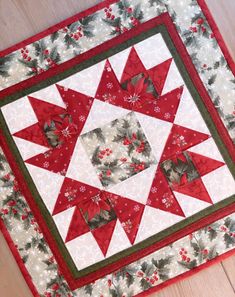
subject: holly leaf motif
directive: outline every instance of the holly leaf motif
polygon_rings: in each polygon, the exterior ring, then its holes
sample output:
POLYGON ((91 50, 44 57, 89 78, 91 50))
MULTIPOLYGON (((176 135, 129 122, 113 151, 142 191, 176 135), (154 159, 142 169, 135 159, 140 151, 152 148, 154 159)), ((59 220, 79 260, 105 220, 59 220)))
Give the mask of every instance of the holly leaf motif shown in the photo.
POLYGON ((208 259, 210 260, 218 256, 218 254, 216 250, 216 245, 213 245, 210 249, 208 255, 208 259))
POLYGON ((235 220, 233 223, 233 220, 229 217, 225 219, 224 224, 227 228, 231 229, 231 225, 233 225, 234 224, 235 226, 235 220))
POLYGON ((151 152, 151 148, 148 142, 146 141, 144 145, 144 150, 142 151, 142 155, 146 157, 149 157, 151 152))
POLYGON ((125 138, 125 136, 118 134, 116 135, 115 136, 112 141, 115 142, 122 142, 125 138))
POLYGON ((138 4, 134 7, 133 12, 133 17, 139 20, 143 19, 143 11, 142 13, 140 4, 138 4))
POLYGON ((235 238, 231 236, 227 233, 224 234, 224 239, 226 247, 227 248, 229 248, 231 245, 231 247, 235 245, 235 238))
POLYGON ((84 287, 85 293, 91 296, 92 294, 93 288, 91 284, 87 285, 84 287))
POLYGON ((145 291, 149 289, 150 287, 151 289, 151 285, 146 279, 142 278, 140 282, 141 287, 143 291, 145 291))
POLYGON ((71 24, 68 26, 68 27, 71 33, 72 32, 76 32, 79 26, 80 26, 80 22, 75 22, 71 24))
POLYGON ((148 265, 146 261, 144 261, 141 265, 141 269, 145 274, 145 272, 147 269, 148 265))
POLYGON ((93 153, 91 161, 93 165, 97 165, 101 164, 101 162, 99 158, 98 157, 99 152, 100 148, 100 146, 96 147, 95 151, 93 153))
POLYGON ((196 169, 193 168, 192 170, 188 171, 187 172, 187 178, 189 182, 194 180, 198 178, 199 176, 199 175, 196 169))
POLYGON ((187 171, 188 167, 188 164, 179 159, 177 159, 177 166, 176 164, 175 169, 181 176, 187 171))
POLYGON ((134 279, 133 275, 132 275, 128 273, 126 275, 126 283, 128 288, 134 283, 134 279))
POLYGON ((39 251, 45 254, 48 254, 48 251, 47 246, 44 239, 42 238, 39 242, 37 247, 39 251))
POLYGON ((94 133, 98 140, 104 143, 105 141, 105 137, 104 136, 101 128, 97 128, 92 131, 93 132, 92 135, 94 133))
POLYGON ((109 289, 109 291, 112 297, 119 297, 117 291, 114 289, 109 289))
POLYGON ((32 59, 34 60, 29 61, 22 59, 18 59, 18 61, 22 64, 27 67, 36 70, 34 71, 32 70, 28 73, 26 74, 29 76, 32 74, 36 74, 37 72, 38 64, 38 60, 36 59, 32 59))
POLYGON ((123 121, 122 128, 125 129, 129 129, 130 128, 130 124, 128 120, 124 119, 123 121))
POLYGON ((217 232, 215 229, 212 228, 207 231, 208 233, 209 240, 211 241, 216 238, 218 233, 217 232))
POLYGON ((170 256, 169 257, 163 258, 159 260, 152 259, 152 263, 154 264, 157 269, 157 271, 161 280, 167 280, 169 277, 169 268, 167 267, 170 263, 171 265, 172 259, 174 257, 170 256))
POLYGON ((169 0, 149 0, 150 5, 151 7, 155 5, 153 4, 156 3, 156 5, 164 5, 167 3, 165 2, 169 0))
POLYGON ((8 70, 9 72, 10 67, 10 63, 12 60, 14 56, 14 54, 9 54, 11 55, 8 55, 4 57, 0 57, 0 76, 4 77, 8 77, 9 75, 8 70))
POLYGON ((121 18, 119 17, 116 18, 112 20, 110 19, 103 19, 104 22, 111 26, 116 27, 120 27, 121 22, 121 18))
POLYGON ((137 139, 141 141, 145 139, 145 137, 141 130, 139 128, 136 133, 136 135, 137 139))
POLYGON ((51 60, 52 60, 56 63, 60 62, 60 54, 58 53, 57 46, 56 46, 54 47, 53 47, 50 53, 50 56, 51 60))
POLYGON ((77 41, 68 34, 67 33, 64 37, 64 41, 67 47, 68 50, 70 47, 79 47, 79 45, 77 41))
POLYGON ((156 266, 157 269, 161 269, 170 264, 171 264, 173 256, 168 256, 170 257, 162 258, 159 260, 152 259, 152 263, 156 266))
POLYGON ((210 85, 214 84, 215 81, 217 76, 216 74, 215 74, 211 76, 208 81, 208 85, 212 86, 210 85))
POLYGON ((189 262, 179 261, 178 262, 179 264, 184 267, 188 269, 189 270, 190 270, 196 267, 197 265, 197 260, 195 259, 189 262))
POLYGON ((50 35, 50 38, 52 43, 56 40, 58 39, 59 35, 58 31, 55 32, 50 35))
POLYGON ((200 252, 200 248, 198 244, 198 243, 191 241, 190 244, 194 250, 194 256, 198 256, 198 255, 200 252))
MULTIPOLYGON (((132 142, 129 146, 128 144, 128 154, 130 157, 133 151, 134 151, 135 147, 133 143, 132 142)), ((139 164, 139 161, 138 162, 139 164)))
POLYGON ((40 64, 41 63, 43 62, 45 58, 45 54, 44 51, 45 51, 47 47, 44 40, 40 40, 37 42, 33 43, 33 45, 35 49, 35 55, 39 57, 40 64))
POLYGON ((24 247, 26 251, 30 249, 32 245, 31 246, 31 242, 27 242, 25 245, 25 247, 24 247))
POLYGON ((25 264, 27 261, 29 257, 29 255, 24 255, 22 258, 23 263, 25 264))
POLYGON ((93 13, 95 14, 92 14, 88 16, 81 19, 80 22, 82 26, 86 26, 90 24, 90 22, 95 21, 95 20, 97 17, 97 13, 93 13))

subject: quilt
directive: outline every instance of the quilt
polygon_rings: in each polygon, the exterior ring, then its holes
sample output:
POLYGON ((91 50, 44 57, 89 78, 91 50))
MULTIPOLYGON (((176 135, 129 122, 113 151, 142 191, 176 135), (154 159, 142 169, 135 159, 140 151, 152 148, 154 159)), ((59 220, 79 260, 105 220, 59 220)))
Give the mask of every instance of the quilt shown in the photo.
POLYGON ((0 148, 0 227, 34 296, 57 297, 87 296, 118 297, 144 296, 234 253, 235 241, 235 148, 235 96, 235 66, 204 0, 126 0, 112 1, 108 0, 0 53, 0 148))

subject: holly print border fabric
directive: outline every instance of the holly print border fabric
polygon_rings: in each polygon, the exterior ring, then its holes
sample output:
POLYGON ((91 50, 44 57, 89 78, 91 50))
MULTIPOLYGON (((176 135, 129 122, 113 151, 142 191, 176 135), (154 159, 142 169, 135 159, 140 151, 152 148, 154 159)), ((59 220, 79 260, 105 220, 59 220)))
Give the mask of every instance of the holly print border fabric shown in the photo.
MULTIPOLYGON (((64 111, 60 110, 57 114, 56 118, 54 115, 49 119, 49 122, 48 119, 42 119, 43 123, 44 134, 43 137, 39 137, 39 139, 33 139, 36 143, 41 140, 44 139, 44 144, 46 143, 45 138, 47 142, 50 146, 57 148, 58 147, 63 147, 63 144, 65 140, 64 135, 65 137, 64 133, 61 133, 65 128, 66 132, 66 138, 69 134, 69 138, 75 139, 74 138, 76 134, 77 136, 78 130, 76 123, 74 123, 73 117, 74 116, 69 113, 68 112, 67 114, 68 110, 64 111)), ((197 173, 191 181, 189 177, 191 171, 195 168, 193 164, 198 162, 202 162, 198 156, 197 154, 191 153, 190 156, 187 154, 183 156, 176 160, 174 160, 174 164, 178 163, 178 167, 177 166, 173 166, 174 168, 173 172, 175 172, 179 173, 178 169, 175 169, 181 167, 182 169, 182 165, 185 171, 180 170, 180 175, 187 179, 191 182, 195 179, 197 180, 200 176, 198 171, 194 170, 197 173), (186 164, 185 159, 186 158, 188 163, 186 164)), ((145 264, 144 262, 142 271, 139 271, 138 274, 139 276, 144 275, 144 280, 141 280, 141 286, 143 290, 147 289, 154 285, 161 278, 158 276, 158 272, 154 270, 153 273, 149 274, 145 272, 148 267, 146 267, 146 262, 145 264)), ((172 179, 173 178, 169 179, 169 186, 174 190, 179 190, 179 185, 185 189, 185 183, 188 183, 187 182, 184 178, 183 185, 181 181, 176 183, 175 184, 175 179, 173 179, 174 182, 172 186, 172 179)), ((57 292, 61 289, 62 291, 67 289, 63 288, 59 288, 60 287, 58 283, 53 284, 53 288, 44 294, 46 296, 50 296, 50 294, 60 294, 60 293, 57 292)), ((111 289, 109 290, 109 294, 123 294, 115 283, 115 287, 114 291, 111 287, 113 286, 112 282, 108 281, 108 285, 111 289)), ((11 201, 10 199, 9 207, 13 207, 12 213, 14 217, 15 216, 18 217, 17 202, 11 201)), ((182 262, 186 262, 187 263, 191 262, 190 256, 189 258, 185 255, 189 252, 188 251, 183 249, 179 252, 182 257, 182 262)), ((81 212, 88 224, 89 226, 89 222, 91 218, 92 214, 88 212, 88 216, 84 214, 87 211, 82 211, 82 209, 81 208, 81 212)), ((106 15, 108 19, 114 20, 115 18, 112 14, 110 8, 106 8, 106 15), (110 12, 111 14, 109 17, 110 12)), ((135 134, 133 137, 133 132, 130 138, 124 139, 125 143, 129 146, 131 142, 135 141, 135 134)), ((22 215, 22 220, 26 220, 29 218, 30 220, 30 211, 25 208, 26 214, 22 215)), ((181 139, 179 135, 179 138, 176 137, 174 141, 179 144, 184 142, 184 139, 181 139)), ((162 172, 167 176, 165 177, 169 177, 169 173, 172 177, 172 173, 166 170, 162 172)), ((169 201, 167 196, 164 202, 166 207, 171 199, 170 197, 169 201)), ((139 146, 139 142, 137 148, 142 154, 143 146, 143 144, 141 148, 141 142, 140 145, 140 149, 139 146)), ((202 253, 206 255, 209 251, 209 250, 205 248, 206 249, 202 248, 203 252, 202 253)), ((2 213, 5 215, 9 214, 8 213, 8 209, 3 209, 2 213)), ((200 173, 201 175, 206 174, 205 170, 201 168, 200 173)), ((107 203, 104 204, 107 211, 111 210, 107 203)), ((157 86, 157 91, 161 93, 162 89, 161 90, 162 86, 157 86)), ((151 89, 151 87, 152 81, 146 81, 146 82, 151 89)), ((123 83, 122 86, 124 89, 128 89, 128 86, 123 83)), ((131 14, 132 13, 131 9, 127 9, 127 14, 131 14)), ((134 26, 137 25, 137 21, 136 21, 132 19, 133 22, 132 22, 134 26)), ((89 287, 91 286, 86 286, 86 291, 89 290, 93 290, 89 287)), ((110 155, 111 151, 106 151, 105 149, 105 155, 106 153, 110 155)), ((159 264, 154 264, 158 269, 162 269, 157 265, 159 264)), ((129 278, 132 279, 131 274, 133 277, 132 273, 129 273, 129 278)), ((68 297, 71 294, 77 294, 74 292, 72 293, 68 293, 68 297)), ((190 268, 192 268, 197 265, 192 264, 192 267, 190 265, 190 268)), ((232 237, 234 233, 230 232, 230 236, 232 237)), ((149 269, 151 270, 154 268, 150 265, 149 269)), ((137 77, 137 81, 142 78, 141 77, 137 77)), ((38 117, 38 122, 40 127, 40 120, 38 117)), ((105 222, 108 223, 112 223, 112 219, 111 221, 105 222)), ((86 206, 85 210, 90 208, 86 206)), ((166 259, 166 262, 169 263, 168 259, 166 259)), ((65 291, 62 293, 67 294, 67 292, 65 291)), ((61 172, 63 176, 63 168, 61 172)), ((17 188, 15 192, 19 192, 17 188)), ((36 245, 38 249, 40 245, 36 245)), ((99 227, 102 226, 102 222, 101 225, 98 225, 99 227)), ((156 96, 157 92, 153 95, 156 96)), ((89 98, 87 98, 87 99, 89 103, 89 98)), ((141 106, 137 107, 141 109, 141 106)), ((162 265, 165 266, 167 266, 167 264, 162 265)), ((126 276, 128 276, 128 273, 126 273, 126 276)), ((215 257, 214 256, 210 258, 210 259, 215 257)), ((20 135, 15 135, 22 137, 20 135)), ((217 166, 221 166, 223 165, 219 165, 217 166)), ((153 189, 157 188, 153 187, 153 189)), ((152 191, 154 194, 154 190, 152 191)), ((37 228, 35 228, 36 232, 37 228)), ((212 163, 211 166, 213 167, 212 163)), ((136 79, 135 76, 134 79, 136 79)), ((107 99, 110 100, 110 98, 107 99)), ((93 229, 92 226, 91 229, 93 229)), ((202 262, 201 259, 200 262, 202 262)), ((47 54, 49 53, 44 53, 47 54)), ((40 131, 42 130, 37 130, 40 131)), ((173 164, 172 162, 171 165, 173 164)), ((68 196, 71 197, 73 196, 68 196)))

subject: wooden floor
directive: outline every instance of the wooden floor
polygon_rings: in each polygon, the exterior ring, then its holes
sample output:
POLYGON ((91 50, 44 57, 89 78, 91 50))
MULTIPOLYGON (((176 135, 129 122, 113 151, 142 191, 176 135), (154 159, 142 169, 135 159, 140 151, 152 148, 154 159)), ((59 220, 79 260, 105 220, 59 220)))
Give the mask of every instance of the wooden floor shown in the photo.
MULTIPOLYGON (((85 1, 73 0, 0 0, 0 50, 10 46, 45 29, 50 26, 66 18, 101 1, 98 0, 83 0, 85 1)), ((170 286, 158 293, 151 295, 157 297, 235 297, 235 257, 232 257, 199 273, 185 280, 170 286)), ((0 297, 31 297, 32 296, 12 256, 1 233, 0 236, 0 297)), ((235 59, 235 0, 206 0, 211 10, 232 55, 235 59)))

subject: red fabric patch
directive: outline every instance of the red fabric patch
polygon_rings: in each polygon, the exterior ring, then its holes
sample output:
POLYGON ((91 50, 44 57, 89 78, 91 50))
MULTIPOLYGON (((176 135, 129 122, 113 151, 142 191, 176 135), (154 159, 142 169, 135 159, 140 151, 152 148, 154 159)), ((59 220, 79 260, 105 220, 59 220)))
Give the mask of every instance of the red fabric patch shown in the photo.
POLYGON ((82 215, 79 209, 79 207, 76 207, 73 214, 65 241, 66 243, 90 231, 90 229, 82 215))
POLYGON ((172 59, 169 59, 162 63, 148 70, 146 70, 139 57, 134 47, 132 47, 125 66, 122 76, 121 81, 119 82, 108 60, 106 62, 104 70, 97 90, 96 97, 101 100, 127 109, 135 111, 167 121, 173 122, 178 108, 180 99, 183 91, 183 87, 180 87, 162 96, 156 97, 147 90, 147 80, 150 79, 156 89, 156 94, 161 94, 166 79, 168 74, 172 59), (134 83, 130 80, 134 78, 138 75, 144 76, 134 83), (110 88, 106 87, 112 82, 112 87, 110 88), (122 87, 123 83, 127 85, 125 88, 122 87))
POLYGON ((46 147, 50 147, 47 138, 46 138, 44 129, 45 124, 49 125, 53 121, 57 123, 55 130, 52 131, 56 137, 60 137, 58 141, 62 140, 62 143, 59 143, 58 146, 52 148, 45 153, 37 155, 25 161, 28 163, 62 175, 66 174, 77 139, 83 127, 88 115, 93 102, 93 99, 85 95, 70 89, 65 90, 65 88, 57 85, 57 87, 66 106, 66 108, 62 108, 58 106, 29 96, 29 100, 38 120, 38 124, 33 125, 16 133, 15 136, 23 138, 41 145, 47 143, 46 147), (61 116, 66 114, 68 114, 67 118, 61 118, 61 116), (71 117, 71 124, 68 117, 71 117), (39 128, 39 127, 41 127, 41 132, 39 128))
POLYGON ((136 51, 134 47, 132 47, 129 54, 125 67, 123 71, 120 83, 122 83, 136 75, 140 73, 142 73, 146 72, 146 70, 136 51))
POLYGON ((163 90, 166 79, 173 59, 171 58, 167 60, 160 64, 155 66, 147 71, 151 78, 156 89, 159 95, 160 94, 161 96, 163 90))
POLYGON ((36 123, 28 127, 13 134, 15 136, 23 139, 46 147, 50 147, 50 146, 46 137, 39 123, 36 123))
POLYGON ((203 176, 220 167, 224 166, 225 164, 222 162, 209 158, 196 153, 190 152, 187 153, 191 156, 191 157, 196 167, 198 172, 199 172, 200 176, 203 176))
POLYGON ((85 123, 87 118, 93 102, 93 98, 90 97, 78 92, 71 89, 66 89, 60 85, 56 85, 59 92, 67 108, 67 112, 71 115, 73 119, 73 123, 77 125, 78 129, 78 134, 80 134, 83 127, 85 123))
POLYGON ((39 167, 52 172, 62 174, 60 175, 65 175, 67 171, 70 161, 71 156, 74 150, 76 143, 77 138, 74 138, 61 147, 57 147, 50 150, 44 153, 42 153, 31 158, 26 160, 25 162, 32 165, 39 167))
POLYGON ((116 224, 116 220, 114 220, 98 228, 91 231, 101 250, 105 257, 113 234, 116 224))
POLYGON ((213 204, 213 202, 210 197, 200 177, 199 179, 193 180, 193 181, 189 183, 184 185, 185 186, 180 186, 174 185, 173 190, 178 192, 195 198, 209 203, 213 204))
POLYGON ((157 171, 152 184, 147 202, 147 206, 148 205, 155 208, 181 216, 185 217, 184 213, 179 204, 166 179, 160 168, 158 167, 157 171))
POLYGON ((164 151, 162 155, 161 162, 165 160, 170 159, 170 157, 180 153, 187 149, 196 145, 204 141, 210 137, 209 135, 181 126, 174 124, 173 125, 171 131, 165 146, 164 151))
POLYGON ((122 89, 118 80, 108 60, 107 60, 99 83, 95 97, 96 98, 102 101, 119 106, 123 107, 128 109, 129 107, 128 103, 125 103, 123 99, 123 89, 122 89), (106 86, 111 82, 112 82, 112 89, 110 89, 106 86))
POLYGON ((164 120, 165 121, 173 122, 178 108, 183 91, 183 87, 178 87, 180 88, 175 89, 168 93, 153 100, 150 100, 142 106, 138 106, 138 108, 133 108, 133 110, 137 111, 152 117, 164 120))
POLYGON ((111 204, 118 218, 122 224, 122 226, 125 232, 131 243, 132 244, 134 243, 136 236, 142 217, 145 206, 145 205, 133 200, 119 196, 110 194, 109 196, 108 196, 111 201, 111 204))
POLYGON ((49 119, 51 115, 61 114, 66 113, 66 109, 51 103, 29 96, 28 97, 28 98, 34 111, 39 123, 42 124, 43 124, 49 119))
POLYGON ((78 204, 87 199, 89 199, 93 196, 97 195, 101 192, 99 189, 83 183, 66 177, 60 191, 58 198, 54 207, 53 214, 54 215, 59 213, 65 210, 78 204))

